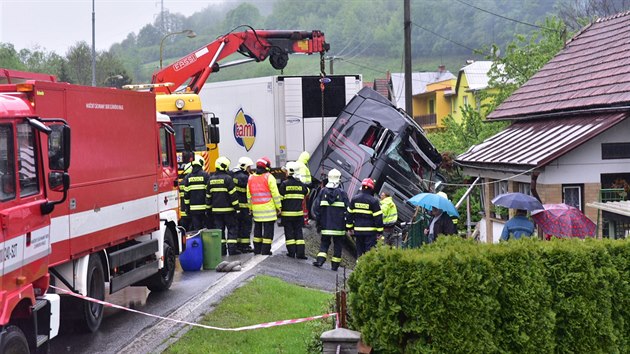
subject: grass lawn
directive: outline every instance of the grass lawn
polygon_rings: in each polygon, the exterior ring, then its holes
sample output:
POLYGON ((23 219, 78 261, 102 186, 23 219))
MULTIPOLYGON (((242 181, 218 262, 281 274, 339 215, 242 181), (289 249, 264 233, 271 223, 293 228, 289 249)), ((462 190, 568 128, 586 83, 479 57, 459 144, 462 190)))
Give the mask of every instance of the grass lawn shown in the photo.
MULTIPOLYGON (((327 313, 326 307, 335 295, 290 284, 276 278, 267 276, 257 276, 249 283, 237 289, 201 321, 202 324, 218 327, 233 328, 269 322, 307 317, 327 313)), ((307 343, 312 337, 312 326, 307 322, 296 324, 237 332, 212 330, 194 327, 177 342, 167 349, 166 353, 307 353, 307 343)))

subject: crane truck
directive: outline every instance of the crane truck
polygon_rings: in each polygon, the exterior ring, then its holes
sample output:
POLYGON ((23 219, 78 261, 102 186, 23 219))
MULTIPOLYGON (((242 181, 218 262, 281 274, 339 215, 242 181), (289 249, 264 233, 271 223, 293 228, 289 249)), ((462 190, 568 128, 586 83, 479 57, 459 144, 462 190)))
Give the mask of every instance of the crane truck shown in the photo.
MULTIPOLYGON (((177 155, 181 174, 183 163, 183 151, 191 151, 204 157, 207 172, 214 170, 214 160, 218 157, 219 129, 219 118, 212 113, 203 111, 199 94, 211 74, 217 72, 221 69, 250 62, 261 62, 267 59, 275 69, 280 70, 286 67, 290 54, 309 54, 320 53, 323 69, 323 54, 329 50, 329 44, 325 42, 325 36, 321 31, 277 30, 250 30, 228 33, 207 44, 154 73, 149 89, 156 93, 157 107, 158 111, 169 116, 176 131, 177 155), (238 53, 246 58, 225 62, 223 61, 230 56, 238 53), (192 144, 184 144, 191 139, 192 144)), ((146 88, 147 86, 138 85, 137 88, 146 88)))
POLYGON ((167 290, 172 283, 177 255, 185 247, 184 234, 177 229, 177 209, 179 205, 174 131, 167 116, 156 112, 155 94, 66 84, 41 75, 12 71, 10 79, 5 71, 0 91, 0 353, 44 352, 49 340, 57 335, 61 324, 77 321, 88 331, 97 331, 103 317, 103 307, 100 303, 84 301, 75 303, 66 291, 102 300, 106 291, 112 293, 131 285, 145 285, 153 291, 167 290))

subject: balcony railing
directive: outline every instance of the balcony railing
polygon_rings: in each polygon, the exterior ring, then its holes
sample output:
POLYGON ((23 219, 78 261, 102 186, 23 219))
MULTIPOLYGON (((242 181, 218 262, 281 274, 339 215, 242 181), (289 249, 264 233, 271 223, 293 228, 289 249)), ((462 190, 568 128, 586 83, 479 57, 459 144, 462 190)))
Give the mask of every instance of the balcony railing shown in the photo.
POLYGON ((419 115, 414 117, 414 119, 420 126, 425 127, 435 127, 437 122, 436 118, 436 114, 429 114, 425 115, 419 115))

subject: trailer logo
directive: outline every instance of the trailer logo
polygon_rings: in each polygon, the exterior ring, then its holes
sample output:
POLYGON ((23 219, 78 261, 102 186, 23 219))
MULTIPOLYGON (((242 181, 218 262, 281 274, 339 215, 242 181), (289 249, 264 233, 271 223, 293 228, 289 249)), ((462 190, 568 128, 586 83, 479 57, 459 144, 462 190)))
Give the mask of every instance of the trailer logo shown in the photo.
POLYGON ((234 120, 234 126, 233 130, 235 139, 238 144, 242 146, 248 151, 253 147, 256 137, 256 125, 252 117, 244 113, 242 107, 237 113, 234 120))

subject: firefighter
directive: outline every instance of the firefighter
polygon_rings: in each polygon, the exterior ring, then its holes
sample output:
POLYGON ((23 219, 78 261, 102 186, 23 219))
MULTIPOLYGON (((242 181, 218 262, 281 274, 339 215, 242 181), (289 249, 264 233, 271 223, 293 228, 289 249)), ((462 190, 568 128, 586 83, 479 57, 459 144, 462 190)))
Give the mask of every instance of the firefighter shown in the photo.
POLYGON ((192 162, 195 157, 194 153, 190 151, 184 151, 182 155, 183 162, 182 167, 182 171, 179 177, 180 179, 180 189, 179 193, 180 197, 180 218, 179 225, 186 230, 190 230, 191 226, 191 220, 186 211, 184 197, 184 186, 183 181, 186 175, 192 172, 192 162))
POLYGON ((294 162, 290 162, 286 164, 287 178, 281 184, 279 188, 279 192, 282 197, 281 217, 285 232, 287 255, 292 258, 307 259, 305 255, 305 243, 302 230, 303 222, 303 213, 302 206, 304 199, 308 194, 309 190, 301 181, 295 178, 299 170, 300 166, 294 162))
MULTIPOLYGON (((296 162, 299 167, 299 179, 306 187, 311 188, 312 180, 310 171, 308 167, 308 163, 310 158, 310 154, 306 151, 303 151, 299 156, 296 162)), ((309 216, 307 205, 308 201, 308 194, 304 199, 302 205, 303 214, 304 226, 308 226, 309 216)))
POLYGON ((336 169, 332 169, 328 174, 328 182, 323 190, 322 189, 313 204, 314 213, 317 223, 317 227, 321 234, 321 242, 319 252, 316 259, 313 263, 314 266, 321 267, 326 261, 328 250, 332 241, 334 246, 331 261, 331 270, 336 271, 341 263, 342 247, 343 239, 346 234, 346 216, 349 203, 348 197, 346 193, 340 186, 340 181, 341 173, 336 169))
POLYGON ((189 215, 191 219, 191 231, 195 231, 203 228, 206 214, 206 188, 209 178, 208 173, 203 170, 203 167, 205 162, 202 156, 196 156, 195 160, 192 163, 192 171, 185 177, 183 182, 184 188, 184 204, 187 215, 189 215))
POLYGON ((253 161, 248 157, 241 157, 238 161, 239 166, 237 171, 233 172, 233 179, 236 189, 239 203, 239 207, 236 218, 237 226, 237 244, 240 251, 244 253, 253 252, 250 239, 252 228, 252 217, 249 208, 247 198, 247 183, 252 171, 253 161))
MULTIPOLYGON (((231 160, 221 155, 215 162, 215 167, 216 171, 210 177, 207 186, 207 198, 209 210, 213 218, 214 228, 221 230, 224 236, 222 242, 226 241, 229 255, 242 254, 237 248, 236 211, 238 207, 238 201, 235 187, 232 176, 228 172, 231 160)), ((222 243, 222 252, 223 254, 226 246, 222 243)))
POLYGON ((383 213, 382 217, 383 219, 383 233, 385 244, 392 246, 398 246, 398 241, 400 240, 395 240, 393 236, 394 227, 397 221, 398 217, 397 212, 397 208, 389 192, 382 192, 380 196, 380 203, 381 209, 383 213))
POLYGON ((382 212, 379 201, 374 195, 374 181, 370 178, 364 178, 361 184, 361 189, 357 195, 351 200, 348 210, 348 215, 347 228, 351 230, 355 237, 357 255, 357 259, 363 254, 369 251, 376 243, 377 239, 383 231, 383 225, 382 212))
POLYGON ((248 203, 252 212, 254 223, 254 236, 253 241, 255 254, 271 255, 271 244, 273 240, 274 232, 274 225, 281 210, 281 197, 279 194, 275 177, 269 173, 271 167, 270 160, 264 157, 257 160, 255 173, 249 177, 247 188, 247 193, 248 203))

